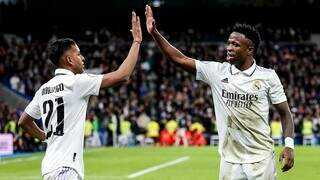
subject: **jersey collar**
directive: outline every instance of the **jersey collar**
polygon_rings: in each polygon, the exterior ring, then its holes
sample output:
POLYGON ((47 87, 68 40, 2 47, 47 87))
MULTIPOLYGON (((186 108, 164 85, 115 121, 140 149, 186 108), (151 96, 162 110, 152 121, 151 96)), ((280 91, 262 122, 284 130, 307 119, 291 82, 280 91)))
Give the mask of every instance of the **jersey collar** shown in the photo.
POLYGON ((255 59, 254 62, 251 66, 251 67, 243 71, 242 71, 237 68, 235 67, 237 66, 231 65, 230 67, 230 71, 232 75, 238 74, 241 73, 247 76, 251 76, 255 71, 257 66, 256 63, 255 59))
POLYGON ((55 76, 62 75, 74 75, 74 73, 69 70, 60 68, 59 68, 55 70, 55 76))

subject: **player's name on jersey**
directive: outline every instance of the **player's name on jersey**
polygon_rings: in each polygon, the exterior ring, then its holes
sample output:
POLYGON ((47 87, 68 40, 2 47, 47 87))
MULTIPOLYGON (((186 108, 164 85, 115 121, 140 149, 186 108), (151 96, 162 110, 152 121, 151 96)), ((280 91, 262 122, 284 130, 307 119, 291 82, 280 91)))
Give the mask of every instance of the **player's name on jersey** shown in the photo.
POLYGON ((42 90, 42 95, 44 95, 52 93, 56 93, 64 90, 64 86, 63 83, 61 83, 57 85, 52 87, 44 87, 42 90))
POLYGON ((246 93, 247 94, 243 94, 236 92, 238 91, 232 92, 228 92, 227 90, 223 89, 222 90, 222 97, 227 98, 226 105, 229 106, 237 108, 250 108, 253 102, 258 100, 258 95, 246 93))

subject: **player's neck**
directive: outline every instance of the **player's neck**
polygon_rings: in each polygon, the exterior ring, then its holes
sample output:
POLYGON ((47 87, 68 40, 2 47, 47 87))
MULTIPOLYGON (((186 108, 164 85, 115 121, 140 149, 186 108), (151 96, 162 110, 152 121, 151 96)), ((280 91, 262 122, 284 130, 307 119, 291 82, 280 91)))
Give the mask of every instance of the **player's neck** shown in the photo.
POLYGON ((59 67, 59 68, 71 71, 72 73, 76 74, 72 69, 71 67, 61 66, 63 67, 59 67))
POLYGON ((243 63, 239 64, 234 65, 238 68, 236 69, 238 69, 242 71, 244 71, 248 69, 252 66, 254 62, 253 58, 252 58, 245 60, 243 63))

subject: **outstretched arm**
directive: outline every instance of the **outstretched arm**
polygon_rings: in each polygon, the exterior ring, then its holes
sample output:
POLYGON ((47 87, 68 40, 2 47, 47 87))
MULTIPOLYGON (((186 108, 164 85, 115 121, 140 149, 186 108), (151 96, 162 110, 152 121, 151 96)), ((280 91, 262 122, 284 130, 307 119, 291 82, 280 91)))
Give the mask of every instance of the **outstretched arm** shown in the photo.
POLYGON ((280 115, 282 125, 283 133, 284 137, 286 138, 285 141, 288 140, 289 140, 289 145, 286 141, 285 147, 286 146, 285 148, 280 155, 280 159, 279 160, 283 162, 282 172, 283 170, 283 172, 287 171, 293 167, 294 163, 293 141, 294 133, 294 125, 293 121, 289 108, 287 101, 286 101, 279 104, 275 104, 275 108, 276 108, 280 115), (293 147, 288 147, 289 146, 287 145, 291 146, 293 147))
POLYGON ((127 57, 117 70, 113 72, 105 74, 102 79, 101 88, 105 88, 114 86, 120 84, 129 80, 130 76, 132 73, 137 62, 140 48, 140 45, 142 40, 142 36, 140 22, 139 16, 136 16, 135 12, 132 12, 132 28, 131 30, 133 38, 133 42, 127 57))
POLYGON ((25 131, 31 135, 31 136, 40 140, 43 141, 46 139, 46 135, 44 131, 42 130, 35 124, 34 119, 25 112, 24 111, 20 118, 18 122, 18 126, 19 126, 25 131))
POLYGON ((166 57, 167 57, 175 63, 177 64, 185 70, 195 75, 196 73, 195 59, 186 56, 168 42, 160 33, 156 28, 152 10, 150 6, 146 5, 145 16, 146 14, 146 24, 148 33, 152 36, 158 46, 166 57))

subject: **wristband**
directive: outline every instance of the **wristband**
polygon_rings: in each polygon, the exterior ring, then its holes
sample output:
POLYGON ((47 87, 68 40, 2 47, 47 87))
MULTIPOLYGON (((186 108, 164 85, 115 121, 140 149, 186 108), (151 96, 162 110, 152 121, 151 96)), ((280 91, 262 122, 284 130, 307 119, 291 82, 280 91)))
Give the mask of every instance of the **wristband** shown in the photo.
POLYGON ((294 149, 294 142, 293 138, 289 137, 286 137, 284 141, 285 141, 285 147, 290 147, 288 148, 294 149))

